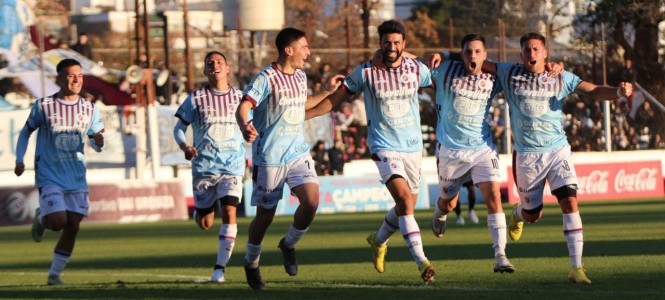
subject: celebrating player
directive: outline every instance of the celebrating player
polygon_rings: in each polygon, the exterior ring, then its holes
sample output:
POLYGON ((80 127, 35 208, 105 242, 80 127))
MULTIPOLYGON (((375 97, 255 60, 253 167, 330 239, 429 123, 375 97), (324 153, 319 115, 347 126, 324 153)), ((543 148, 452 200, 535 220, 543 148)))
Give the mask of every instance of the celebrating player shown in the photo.
POLYGON ((510 119, 515 139, 515 151, 513 155, 513 165, 514 175, 521 202, 513 208, 508 229, 510 238, 515 241, 520 240, 524 221, 535 222, 542 217, 544 182, 549 182, 551 192, 557 199, 563 215, 563 231, 566 238, 572 268, 568 276, 569 281, 581 284, 592 284, 582 266, 583 238, 583 228, 578 206, 576 194, 578 180, 570 157, 572 153, 560 121, 562 106, 567 96, 572 93, 585 94, 596 100, 607 100, 631 96, 633 88, 630 83, 622 82, 619 87, 599 86, 582 80, 568 71, 551 78, 544 67, 548 54, 545 37, 537 33, 527 33, 520 38, 522 64, 497 63, 493 64, 500 84, 505 87, 505 95, 510 107, 510 119))
POLYGON ((213 269, 211 282, 225 282, 225 269, 233 250, 237 233, 236 213, 242 194, 242 178, 245 167, 245 153, 242 135, 235 119, 235 113, 242 97, 242 92, 229 85, 228 76, 230 69, 225 56, 221 52, 213 51, 206 54, 204 61, 204 74, 208 79, 208 85, 189 94, 177 111, 175 116, 179 119, 174 129, 174 138, 184 153, 185 158, 192 161, 192 171, 195 208, 195 222, 201 229, 206 230, 213 226, 215 210, 219 210, 222 221, 219 231, 219 244, 216 263, 213 269), (193 129, 194 145, 186 144, 185 131, 191 123, 193 129))
POLYGON ((104 146, 103 131, 104 127, 97 108, 84 98, 79 96, 83 83, 83 76, 81 64, 73 59, 63 59, 56 67, 57 75, 56 82, 60 89, 56 94, 37 100, 33 106, 26 123, 19 134, 16 150, 17 157, 14 173, 20 177, 26 168, 23 161, 31 133, 38 129, 35 159, 35 181, 40 193, 39 202, 32 228, 32 237, 37 243, 42 240, 46 229, 62 232, 54 250, 54 255, 47 281, 47 285, 63 285, 60 277, 72 254, 81 220, 88 215, 89 206, 84 149, 86 135, 90 140, 90 144, 95 151, 101 152, 104 146))
POLYGON ((494 254, 494 272, 513 272, 514 268, 505 255, 506 237, 506 218, 502 208, 500 193, 500 181, 497 147, 493 143, 489 125, 486 120, 492 100, 502 89, 495 79, 495 75, 482 72, 481 68, 487 57, 484 37, 476 34, 468 34, 462 40, 462 61, 445 61, 431 71, 436 89, 436 102, 438 111, 437 139, 440 147, 437 154, 440 196, 437 202, 432 221, 432 229, 435 236, 442 237, 446 228, 447 214, 457 206, 460 188, 471 179, 478 187, 488 208, 487 225, 493 242, 494 254))
MULTIPOLYGON (((273 219, 278 202, 282 197, 285 182, 301 203, 294 214, 294 220, 285 237, 281 239, 278 246, 283 255, 285 271, 292 276, 296 276, 298 269, 294 247, 307 231, 314 218, 319 202, 318 180, 314 164, 309 152, 310 147, 305 141, 303 131, 305 109, 318 103, 332 92, 327 91, 315 96, 308 97, 306 73, 302 70, 307 58, 310 54, 307 40, 303 31, 293 28, 285 28, 279 32, 276 38, 276 44, 279 55, 277 60, 254 77, 245 91, 242 101, 236 115, 237 121, 246 141, 253 141, 252 147, 254 168, 253 173, 253 190, 251 204, 256 207, 256 216, 250 224, 249 233, 244 265, 248 284, 254 289, 265 289, 265 284, 260 273, 259 264, 263 238, 273 219), (253 120, 249 120, 249 110, 254 109, 253 120)), ((335 76, 330 82, 337 82, 335 76)))
POLYGON ((419 189, 421 172, 421 160, 423 147, 419 113, 418 88, 432 85, 431 76, 428 68, 418 61, 401 55, 406 43, 404 25, 391 19, 381 24, 378 28, 381 47, 382 67, 375 66, 371 61, 365 62, 354 69, 344 81, 344 85, 330 97, 325 99, 317 106, 307 111, 306 119, 324 114, 348 100, 356 93, 363 92, 369 124, 368 142, 373 159, 378 167, 382 181, 388 188, 396 204, 388 213, 379 231, 368 236, 367 240, 371 247, 374 266, 381 274, 385 269, 384 262, 387 251, 387 241, 395 231, 400 230, 418 267, 422 279, 426 282, 434 281, 435 269, 425 256, 419 227, 414 216, 414 209, 419 189))

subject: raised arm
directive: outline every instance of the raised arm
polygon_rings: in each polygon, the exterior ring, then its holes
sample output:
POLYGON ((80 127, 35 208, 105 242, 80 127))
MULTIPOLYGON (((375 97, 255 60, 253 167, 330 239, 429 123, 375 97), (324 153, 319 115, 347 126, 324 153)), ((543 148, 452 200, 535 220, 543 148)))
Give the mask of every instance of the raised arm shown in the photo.
POLYGON ((631 83, 627 82, 621 82, 618 87, 604 86, 598 86, 594 84, 584 81, 582 81, 576 88, 575 92, 591 96, 595 100, 611 100, 623 97, 630 97, 633 92, 633 87, 631 83))
POLYGON ((341 103, 349 100, 353 94, 350 93, 344 85, 336 90, 333 94, 326 97, 315 106, 311 108, 306 110, 305 119, 307 120, 324 114, 330 112, 334 108, 338 107, 341 103))
POLYGON ((338 74, 331 77, 327 85, 327 89, 315 95, 309 96, 305 104, 305 109, 307 110, 313 108, 323 100, 328 97, 336 91, 339 87, 344 79, 344 75, 338 74))

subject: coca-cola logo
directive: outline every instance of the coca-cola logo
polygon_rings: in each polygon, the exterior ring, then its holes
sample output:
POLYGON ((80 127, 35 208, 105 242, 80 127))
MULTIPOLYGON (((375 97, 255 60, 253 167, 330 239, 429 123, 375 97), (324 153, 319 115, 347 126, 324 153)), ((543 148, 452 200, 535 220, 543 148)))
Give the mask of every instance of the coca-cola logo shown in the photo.
POLYGON ((579 183, 579 187, 578 192, 581 194, 603 194, 608 193, 608 189, 609 183, 608 184, 609 175, 609 171, 594 170, 586 176, 580 176, 578 179, 579 183))
POLYGON ((629 173, 624 169, 620 169, 617 174, 614 184, 616 192, 621 192, 625 191, 629 192, 633 192, 652 191, 656 189, 657 184, 657 180, 656 175, 658 174, 658 170, 654 168, 642 168, 635 173, 629 173))

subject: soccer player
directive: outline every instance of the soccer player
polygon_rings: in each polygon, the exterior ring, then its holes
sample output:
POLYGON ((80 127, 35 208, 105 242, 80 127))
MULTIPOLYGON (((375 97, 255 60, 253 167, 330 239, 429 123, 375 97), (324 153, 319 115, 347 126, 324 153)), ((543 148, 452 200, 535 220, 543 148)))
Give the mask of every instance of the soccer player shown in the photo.
POLYGON ((436 237, 442 237, 446 228, 447 214, 459 204, 458 200, 460 188, 472 179, 481 192, 488 209, 487 224, 493 244, 495 258, 493 267, 495 272, 514 272, 514 267, 507 258, 505 253, 506 239, 506 218, 501 205, 498 153, 492 139, 490 127, 486 120, 492 100, 502 89, 496 80, 496 76, 482 71, 482 66, 487 57, 484 37, 476 34, 468 34, 461 41, 462 50, 461 54, 463 61, 445 61, 431 71, 436 90, 436 101, 438 112, 437 137, 439 147, 437 155, 440 194, 432 219, 432 230, 436 237))
MULTIPOLYGON (((265 289, 265 284, 260 273, 259 264, 263 238, 273 219, 278 202, 282 197, 285 182, 301 203, 294 214, 294 220, 285 237, 280 240, 278 247, 283 254, 285 271, 291 276, 296 276, 298 267, 294 247, 307 231, 314 218, 319 202, 318 178, 316 172, 314 162, 309 152, 310 148, 304 138, 303 129, 305 109, 315 105, 333 91, 325 91, 314 96, 308 97, 306 74, 302 69, 310 53, 307 40, 303 31, 293 28, 285 28, 279 32, 276 38, 276 46, 279 53, 277 61, 268 66, 253 78, 244 93, 236 118, 245 139, 253 142, 252 146, 254 167, 253 174, 253 190, 251 204, 256 207, 256 215, 250 225, 244 265, 248 284, 254 289, 265 289), (248 112, 253 109, 253 120, 249 120, 248 112)), ((330 82, 337 82, 338 76, 332 78, 330 82)))
POLYGON ((225 282, 224 272, 233 250, 237 233, 236 212, 242 196, 242 178, 245 167, 245 149, 242 135, 235 119, 235 114, 242 97, 242 92, 229 84, 228 75, 231 70, 225 57, 220 51, 210 51, 204 58, 204 74, 208 79, 208 85, 189 94, 174 115, 179 119, 174 129, 174 138, 184 153, 185 158, 192 161, 192 171, 195 206, 195 222, 204 231, 213 226, 215 210, 219 210, 222 221, 219 231, 217 260, 213 270, 211 282, 225 282), (193 129, 194 145, 186 143, 185 132, 191 123, 193 129))
POLYGON ((520 240, 524 221, 532 223, 538 221, 542 215, 544 183, 549 182, 551 192, 557 199, 563 215, 563 232, 566 239, 572 268, 568 276, 569 281, 581 284, 592 284, 582 266, 583 238, 583 228, 578 206, 576 194, 578 180, 570 157, 572 153, 560 121, 563 103, 568 95, 574 93, 585 94, 596 100, 608 100, 631 96, 633 90, 632 83, 621 82, 619 87, 599 86, 582 80, 572 73, 565 72, 552 78, 548 76, 545 66, 548 53, 544 36, 532 32, 522 36, 520 40, 522 64, 497 63, 492 65, 500 83, 505 89, 505 95, 510 107, 510 119, 515 139, 515 150, 513 154, 513 173, 521 201, 513 209, 507 231, 512 241, 520 240))
POLYGON ((60 277, 72 254, 81 220, 88 214, 89 206, 84 154, 85 138, 89 137, 92 148, 100 153, 104 145, 103 131, 104 127, 97 107, 79 95, 83 84, 83 74, 81 64, 73 59, 64 59, 56 65, 57 76, 56 82, 60 89, 56 94, 36 100, 26 122, 19 135, 16 148, 17 157, 14 171, 17 176, 21 176, 26 168, 23 161, 31 134, 38 129, 35 159, 35 182, 40 194, 39 202, 32 228, 32 237, 37 242, 42 241, 46 229, 62 232, 54 250, 54 255, 47 281, 47 285, 63 285, 60 277))
POLYGON ((396 20, 384 21, 378 28, 383 68, 376 66, 370 61, 364 63, 355 68, 346 78, 343 86, 332 95, 307 112, 306 119, 324 114, 348 100, 356 93, 363 92, 364 96, 369 127, 368 140, 372 157, 378 168, 382 181, 388 188, 396 204, 388 213, 378 232, 370 234, 367 239, 371 247, 374 266, 381 273, 385 271, 384 262, 387 251, 387 241, 394 232, 400 230, 412 256, 416 262, 422 279, 426 282, 434 281, 435 269, 425 256, 419 227, 414 216, 414 209, 419 189, 421 172, 421 161, 423 146, 419 111, 418 88, 432 86, 430 70, 419 61, 401 55, 406 43, 404 26, 396 20))

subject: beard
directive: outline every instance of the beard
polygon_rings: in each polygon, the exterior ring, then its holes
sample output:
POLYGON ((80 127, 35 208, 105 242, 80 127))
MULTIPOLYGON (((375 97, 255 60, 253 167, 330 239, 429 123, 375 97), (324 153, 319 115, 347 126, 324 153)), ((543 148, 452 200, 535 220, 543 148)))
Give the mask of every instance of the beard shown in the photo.
POLYGON ((393 51, 384 50, 382 54, 383 61, 386 63, 393 63, 395 62, 401 57, 402 51, 393 51), (396 53, 396 56, 394 58, 389 56, 389 54, 393 53, 394 52, 396 53))

